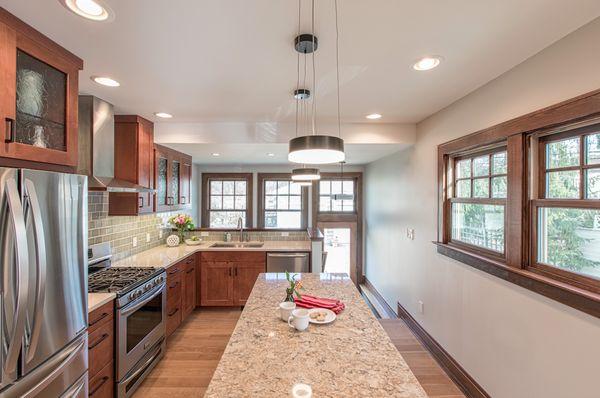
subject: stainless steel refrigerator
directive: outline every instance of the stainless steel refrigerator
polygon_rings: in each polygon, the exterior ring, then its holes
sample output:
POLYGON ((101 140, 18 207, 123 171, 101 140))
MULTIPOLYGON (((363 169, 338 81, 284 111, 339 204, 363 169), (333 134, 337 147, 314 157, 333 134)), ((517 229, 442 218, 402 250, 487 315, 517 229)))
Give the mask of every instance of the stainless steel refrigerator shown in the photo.
POLYGON ((9 397, 87 397, 87 248, 87 176, 20 169, 0 168, 0 263, 1 267, 0 318, 0 398, 9 397))

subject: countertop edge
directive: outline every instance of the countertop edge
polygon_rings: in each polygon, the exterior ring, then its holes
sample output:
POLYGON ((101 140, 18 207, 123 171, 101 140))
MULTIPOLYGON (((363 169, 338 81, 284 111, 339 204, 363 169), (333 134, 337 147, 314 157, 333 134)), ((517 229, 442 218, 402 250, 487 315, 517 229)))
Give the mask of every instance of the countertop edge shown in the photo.
POLYGON ((88 293, 88 314, 99 308, 103 305, 115 299, 116 299, 116 293, 88 293))

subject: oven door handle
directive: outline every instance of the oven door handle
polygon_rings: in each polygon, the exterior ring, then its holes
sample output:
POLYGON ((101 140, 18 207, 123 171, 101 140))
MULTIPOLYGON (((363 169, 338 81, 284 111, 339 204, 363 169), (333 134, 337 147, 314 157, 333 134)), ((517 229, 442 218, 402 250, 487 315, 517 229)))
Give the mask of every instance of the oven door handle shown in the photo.
POLYGON ((164 291, 165 284, 161 284, 156 290, 151 292, 146 296, 142 296, 140 303, 135 303, 129 307, 125 307, 120 310, 120 316, 127 316, 132 313, 136 311, 143 306, 148 302, 158 295, 164 291))
POLYGON ((160 345, 159 345, 155 353, 142 365, 130 375, 120 383, 118 384, 127 384, 141 373, 146 370, 150 364, 160 356, 162 349, 160 345))

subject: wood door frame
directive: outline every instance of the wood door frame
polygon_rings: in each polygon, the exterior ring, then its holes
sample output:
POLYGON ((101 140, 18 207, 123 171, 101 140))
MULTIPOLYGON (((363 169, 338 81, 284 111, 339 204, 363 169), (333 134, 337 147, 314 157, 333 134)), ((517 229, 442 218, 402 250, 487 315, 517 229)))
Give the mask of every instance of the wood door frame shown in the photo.
POLYGON ((325 234, 325 228, 334 229, 350 229, 350 268, 349 273, 352 280, 357 286, 359 284, 361 279, 359 274, 358 263, 358 248, 359 244, 358 239, 358 221, 324 221, 317 224, 318 228, 325 234))
POLYGON ((319 181, 313 183, 312 190, 312 226, 315 227, 324 222, 355 222, 357 226, 356 233, 356 271, 358 284, 364 283, 363 266, 363 172, 344 172, 343 176, 338 173, 332 172, 320 173, 323 180, 337 179, 354 180, 355 184, 355 193, 356 197, 355 204, 355 212, 342 213, 326 212, 319 212, 319 181))

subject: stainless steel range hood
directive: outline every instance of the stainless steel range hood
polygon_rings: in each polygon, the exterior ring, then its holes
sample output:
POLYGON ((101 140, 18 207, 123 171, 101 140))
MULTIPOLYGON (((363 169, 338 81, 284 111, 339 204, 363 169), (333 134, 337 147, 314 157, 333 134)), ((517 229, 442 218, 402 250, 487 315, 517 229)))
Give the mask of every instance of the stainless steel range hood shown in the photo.
POLYGON ((114 110, 113 105, 99 98, 88 95, 80 95, 78 112, 79 122, 78 140, 79 154, 77 173, 87 175, 89 191, 124 192, 154 192, 154 190, 127 181, 114 178, 114 110))

